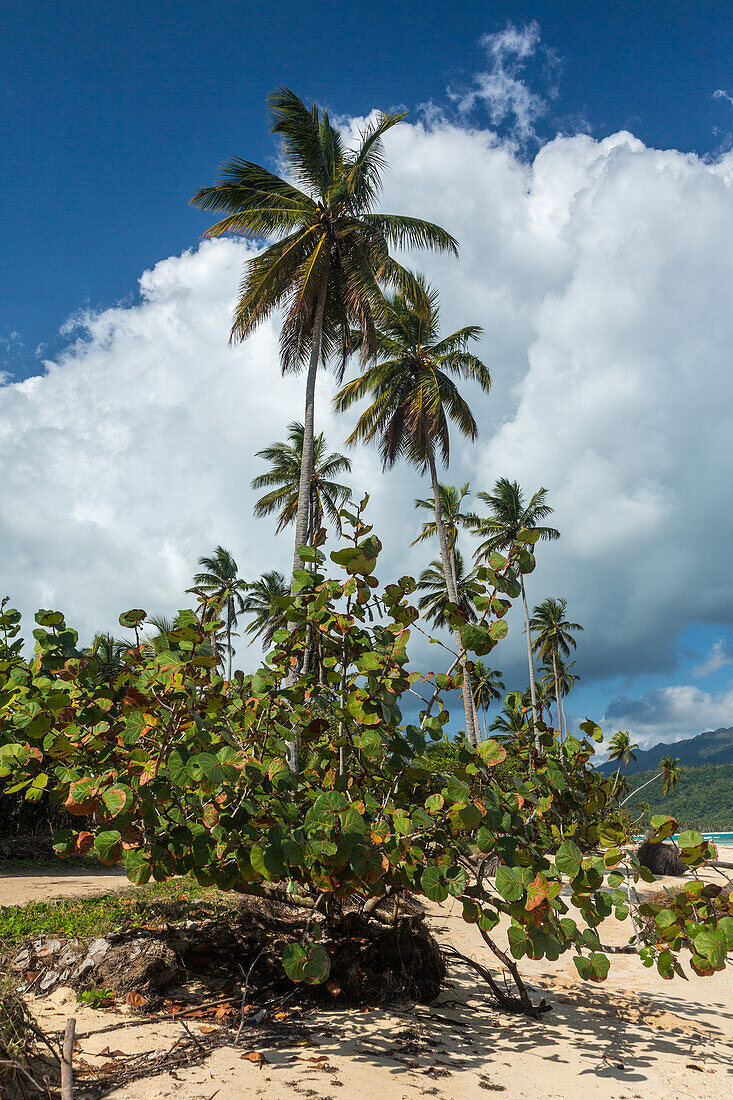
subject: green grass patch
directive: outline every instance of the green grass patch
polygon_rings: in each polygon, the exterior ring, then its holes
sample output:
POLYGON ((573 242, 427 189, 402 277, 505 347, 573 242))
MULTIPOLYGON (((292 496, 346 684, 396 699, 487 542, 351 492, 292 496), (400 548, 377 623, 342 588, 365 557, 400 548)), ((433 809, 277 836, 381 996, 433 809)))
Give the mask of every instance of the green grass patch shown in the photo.
POLYGON ((222 892, 213 887, 203 888, 192 879, 186 877, 86 898, 70 898, 52 902, 31 902, 24 905, 0 907, 0 944, 15 945, 44 935, 66 938, 104 935, 113 932, 146 925, 158 926, 162 923, 193 918, 217 917, 231 912, 241 904, 240 896, 222 892))

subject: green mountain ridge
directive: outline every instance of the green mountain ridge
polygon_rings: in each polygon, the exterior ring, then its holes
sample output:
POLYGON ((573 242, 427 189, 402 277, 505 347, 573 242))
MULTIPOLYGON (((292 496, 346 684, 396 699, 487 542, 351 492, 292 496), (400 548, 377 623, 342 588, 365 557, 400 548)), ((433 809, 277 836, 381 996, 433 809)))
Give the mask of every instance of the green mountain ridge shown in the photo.
MULTIPOLYGON (((634 817, 634 807, 641 802, 648 802, 652 814, 670 814, 677 820, 681 830, 692 827, 702 832, 733 832, 733 762, 717 764, 682 765, 680 778, 674 792, 663 798, 661 777, 646 787, 626 805, 634 817)), ((632 791, 640 787, 657 774, 653 768, 647 771, 635 772, 629 779, 632 791)))
MULTIPOLYGON (((665 755, 677 757, 682 767, 690 767, 704 765, 733 764, 733 726, 704 732, 692 737, 671 743, 661 742, 646 750, 636 750, 636 760, 631 760, 628 769, 622 768, 622 773, 636 776, 640 773, 654 769, 665 755)), ((613 774, 617 768, 617 763, 609 760, 598 766, 598 770, 607 775, 613 774)))

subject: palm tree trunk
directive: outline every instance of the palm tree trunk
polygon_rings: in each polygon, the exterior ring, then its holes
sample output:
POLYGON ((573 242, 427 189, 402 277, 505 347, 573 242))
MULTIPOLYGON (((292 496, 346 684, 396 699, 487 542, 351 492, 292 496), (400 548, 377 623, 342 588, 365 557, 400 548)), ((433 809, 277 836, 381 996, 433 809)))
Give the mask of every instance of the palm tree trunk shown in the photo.
POLYGON ((562 741, 562 739, 561 707, 557 667, 556 654, 553 648, 552 655, 553 663, 554 681, 556 697, 557 717, 558 725, 557 727, 559 736, 562 741))
POLYGON ((232 621, 232 612, 231 599, 228 603, 227 616, 227 634, 228 656, 228 680, 231 681, 232 677, 232 650, 231 643, 232 621))
POLYGON ((563 729, 563 740, 567 739, 567 726, 565 713, 564 706, 564 696, 561 692, 561 710, 563 729))
MULTIPOLYGON (((452 555, 449 549, 441 510, 438 479, 433 454, 429 453, 429 463, 433 492, 435 516, 444 576, 449 597, 452 603, 458 604, 458 594, 451 559, 452 555)), ((465 652, 459 630, 455 630, 454 634, 460 663, 463 675, 463 696, 467 735, 470 743, 475 746, 481 739, 479 726, 473 699, 473 690, 465 652)))
POLYGON ((528 607, 523 576, 521 578, 521 591, 524 611, 527 646, 530 692, 532 713, 536 747, 539 752, 539 737, 536 729, 537 717, 537 708, 536 693, 530 631, 528 607))
POLYGON ((297 552, 298 548, 307 544, 309 521, 311 509, 311 486, 313 467, 314 423, 315 390, 317 373, 321 352, 323 321, 328 284, 329 266, 324 271, 315 311, 311 353, 306 384, 304 419, 304 428, 295 530, 295 542, 293 564, 293 570, 301 568, 302 564, 297 552))
MULTIPOLYGON (((327 264, 323 274, 315 311, 311 353, 306 385, 303 444, 302 449, 293 561, 293 573, 303 565, 297 552, 300 547, 307 544, 311 499, 311 488, 313 465, 315 386, 321 351, 323 320, 328 286, 329 264, 327 264)), ((298 774, 298 744, 297 739, 286 742, 289 767, 294 774, 298 774)), ((298 669, 293 667, 285 679, 285 687, 290 687, 297 681, 298 669)), ((297 623, 293 622, 290 626, 291 632, 296 629, 297 623)))
POLYGON ((663 775, 661 771, 655 775, 635 790, 631 792, 625 800, 620 805, 620 809, 624 806, 637 794, 663 775))

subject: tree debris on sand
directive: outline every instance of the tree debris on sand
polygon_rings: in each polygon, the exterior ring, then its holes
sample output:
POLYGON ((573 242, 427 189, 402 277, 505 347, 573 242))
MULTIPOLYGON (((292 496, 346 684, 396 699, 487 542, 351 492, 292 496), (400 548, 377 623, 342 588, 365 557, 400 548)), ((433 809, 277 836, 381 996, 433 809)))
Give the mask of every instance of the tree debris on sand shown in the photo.
POLYGON ((193 980, 239 989, 241 976, 248 975, 251 998, 295 991, 299 998, 326 1004, 375 1004, 402 998, 428 1003, 438 995, 446 972, 444 959, 436 941, 425 926, 421 915, 398 918, 394 925, 385 926, 354 911, 336 914, 323 925, 322 941, 330 960, 330 979, 325 985, 301 982, 294 986, 283 966, 283 945, 300 942, 313 924, 313 913, 280 915, 244 906, 229 918, 191 920, 112 933, 105 937, 68 939, 41 937, 17 950, 7 961, 22 980, 18 988, 43 994, 60 985, 69 985, 80 992, 103 988, 120 995, 134 992, 144 998, 148 1011, 158 1006, 166 989, 193 980))
POLYGON ((58 1056, 34 1023, 21 998, 13 992, 1 992, 0 997, 0 1097, 6 1097, 10 1100, 24 1100, 28 1098, 52 1097, 56 1095, 60 1077, 58 1056))

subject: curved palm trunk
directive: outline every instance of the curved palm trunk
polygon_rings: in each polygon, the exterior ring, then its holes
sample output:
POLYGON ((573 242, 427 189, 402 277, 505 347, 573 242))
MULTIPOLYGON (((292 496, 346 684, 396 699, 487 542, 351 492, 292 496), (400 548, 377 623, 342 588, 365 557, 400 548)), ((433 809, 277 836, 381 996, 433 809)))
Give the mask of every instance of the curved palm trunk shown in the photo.
POLYGON ((530 694, 536 747, 539 751, 539 738, 536 730, 537 716, 537 705, 533 661, 532 654, 528 607, 523 576, 521 578, 521 590, 525 621, 529 674, 530 694))
MULTIPOLYGON (((434 458, 431 452, 428 458, 432 484, 436 524, 444 576, 449 597, 452 603, 458 604, 458 596, 452 559, 453 555, 449 549, 440 505, 439 486, 434 458)), ((477 745, 481 739, 479 726, 473 699, 473 690, 465 652, 459 630, 455 630, 454 634, 463 677, 463 695, 467 737, 472 745, 477 745)))
POLYGON ((561 710, 563 729, 563 736, 566 740, 568 735, 567 726, 565 713, 564 706, 564 695, 561 691, 561 710))

